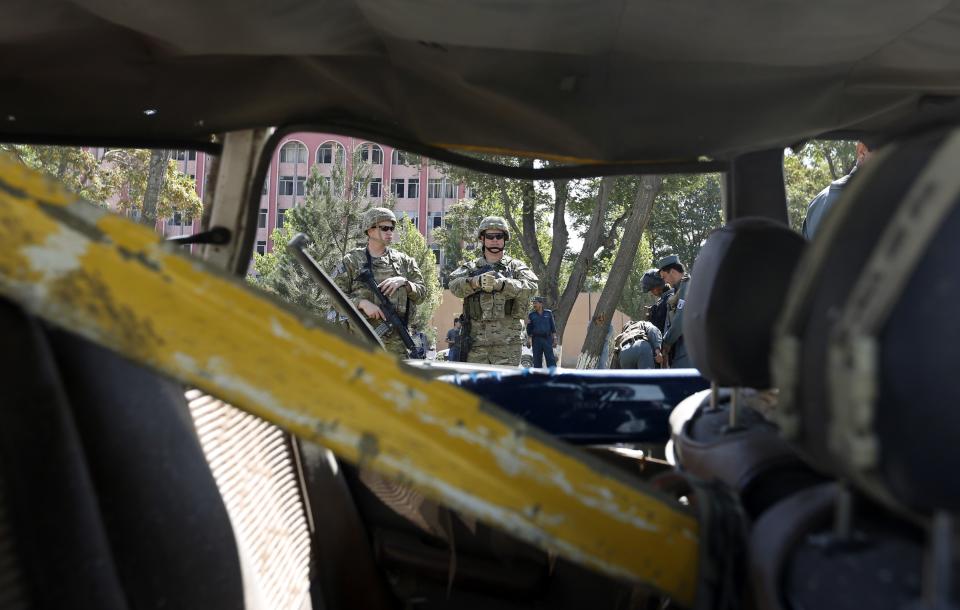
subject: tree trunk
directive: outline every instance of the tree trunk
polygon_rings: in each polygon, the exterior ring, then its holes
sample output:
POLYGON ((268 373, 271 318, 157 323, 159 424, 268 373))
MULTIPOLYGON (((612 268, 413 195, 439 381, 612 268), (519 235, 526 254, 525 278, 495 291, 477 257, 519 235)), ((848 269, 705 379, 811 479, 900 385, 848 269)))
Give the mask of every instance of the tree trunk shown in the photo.
POLYGON ((663 180, 662 176, 643 176, 630 211, 619 247, 606 283, 597 304, 593 318, 590 323, 585 341, 577 362, 577 369, 605 368, 608 363, 599 361, 608 335, 608 327, 621 296, 626 282, 634 263, 642 235, 648 223, 653 202, 662 187, 663 180))
MULTIPOLYGON (((601 180, 597 198, 597 203, 592 213, 588 230, 584 237, 583 245, 576 258, 564 290, 554 307, 554 314, 558 337, 562 340, 568 318, 585 283, 590 266, 593 262, 594 258, 604 239, 603 231, 613 189, 616 181, 616 177, 606 177, 601 180)), ((559 263, 556 270, 559 276, 559 263)))
POLYGON ((172 156, 172 150, 152 150, 149 162, 147 180, 142 209, 142 222, 152 227, 155 225, 160 194, 164 184, 168 162, 172 156))

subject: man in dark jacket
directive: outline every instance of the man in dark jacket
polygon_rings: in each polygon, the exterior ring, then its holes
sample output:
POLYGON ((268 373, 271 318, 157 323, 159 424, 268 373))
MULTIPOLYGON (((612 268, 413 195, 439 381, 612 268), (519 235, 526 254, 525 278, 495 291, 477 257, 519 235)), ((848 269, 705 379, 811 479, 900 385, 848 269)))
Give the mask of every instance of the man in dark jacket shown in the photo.
POLYGON ((647 320, 655 325, 659 330, 661 334, 665 331, 665 327, 668 307, 667 302, 669 298, 673 293, 672 288, 661 278, 658 269, 650 269, 642 276, 641 283, 641 288, 643 292, 648 292, 659 299, 656 303, 648 307, 647 314, 647 320))
POLYGON ((856 144, 856 158, 855 165, 849 174, 834 181, 814 198, 809 205, 802 229, 803 236, 808 240, 812 240, 821 223, 836 203, 846 185, 858 169, 870 159, 871 151, 869 147, 861 141, 856 144))
MULTIPOLYGON (((683 335, 683 319, 686 296, 690 278, 678 256, 673 254, 664 256, 658 263, 659 273, 662 279, 674 288, 674 292, 667 300, 668 308, 666 326, 662 339, 662 352, 669 354, 667 362, 670 368, 686 368, 692 366, 686 348, 683 335)), ((662 359, 657 361, 662 363, 662 359)))

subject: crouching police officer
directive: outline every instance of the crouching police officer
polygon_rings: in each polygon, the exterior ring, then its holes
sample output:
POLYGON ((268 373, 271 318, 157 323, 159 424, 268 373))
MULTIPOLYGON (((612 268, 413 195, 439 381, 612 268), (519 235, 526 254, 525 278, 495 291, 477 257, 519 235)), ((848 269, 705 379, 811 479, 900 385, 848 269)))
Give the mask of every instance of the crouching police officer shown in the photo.
POLYGON ((627 322, 620 334, 614 338, 614 349, 610 367, 616 369, 648 369, 655 368, 655 364, 660 356, 662 340, 660 330, 651 322, 644 320, 627 322))
MULTIPOLYGON (((395 235, 396 217, 391 210, 384 208, 371 208, 365 212, 362 219, 367 239, 367 245, 348 252, 333 271, 332 279, 376 329, 386 318, 379 305, 379 300, 368 285, 358 277, 368 266, 372 271, 375 282, 384 296, 388 298, 400 317, 406 322, 412 316, 414 305, 424 298, 426 290, 422 274, 415 260, 406 254, 390 248, 395 235)), ((403 358, 407 357, 408 353, 397 331, 392 329, 382 337, 386 350, 403 358)))
POLYGON ((506 221, 500 217, 486 217, 479 223, 478 232, 482 256, 459 267, 450 275, 449 288, 454 295, 464 300, 464 320, 461 333, 469 343, 469 352, 459 354, 461 361, 519 366, 522 348, 522 320, 526 315, 528 302, 537 292, 539 278, 522 262, 503 253, 509 233, 506 221))
POLYGON ((683 321, 684 309, 690 277, 677 255, 667 255, 658 261, 658 268, 661 278, 674 288, 674 292, 667 300, 668 309, 662 349, 669 354, 669 367, 674 368, 686 368, 692 366, 685 345, 683 335, 683 321))

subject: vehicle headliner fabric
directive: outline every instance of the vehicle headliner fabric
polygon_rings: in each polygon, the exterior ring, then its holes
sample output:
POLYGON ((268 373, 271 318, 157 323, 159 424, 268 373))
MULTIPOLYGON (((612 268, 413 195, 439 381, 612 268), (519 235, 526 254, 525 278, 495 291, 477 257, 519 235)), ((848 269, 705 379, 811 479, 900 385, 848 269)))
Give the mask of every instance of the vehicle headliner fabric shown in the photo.
POLYGON ((38 136, 205 143, 212 133, 254 126, 314 123, 350 127, 415 143, 497 148, 608 161, 726 158, 741 152, 784 145, 829 131, 896 128, 924 109, 960 93, 960 0, 745 0, 728 4, 704 0, 525 0, 322 0, 232 1, 0 0, 5 18, 0 22, 0 139, 38 136))

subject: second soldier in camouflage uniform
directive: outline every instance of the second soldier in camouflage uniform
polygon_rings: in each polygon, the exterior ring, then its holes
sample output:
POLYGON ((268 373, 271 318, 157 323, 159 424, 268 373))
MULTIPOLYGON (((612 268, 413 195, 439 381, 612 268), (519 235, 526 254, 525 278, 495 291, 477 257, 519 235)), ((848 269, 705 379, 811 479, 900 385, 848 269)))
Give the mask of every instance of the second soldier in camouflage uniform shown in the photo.
POLYGON ((471 344, 467 362, 519 366, 522 349, 522 320, 526 317, 528 301, 538 292, 538 278, 523 262, 504 254, 505 243, 510 237, 505 219, 498 217, 487 217, 481 221, 478 230, 482 256, 457 268, 450 276, 449 288, 454 295, 464 299, 464 310, 469 319, 471 344), (473 275, 488 264, 492 269, 480 275, 473 275))
MULTIPOLYGON (((375 281, 384 295, 388 297, 400 317, 405 320, 411 318, 414 305, 422 301, 426 293, 426 289, 421 271, 413 258, 389 247, 395 235, 396 218, 391 210, 384 208, 371 208, 364 213, 363 222, 368 241, 367 246, 349 251, 333 271, 333 280, 361 312, 367 316, 372 327, 377 328, 385 318, 379 304, 379 300, 367 284, 358 278, 360 274, 369 263, 375 281)), ((408 353, 398 333, 393 329, 382 338, 387 351, 406 359, 408 353)))

